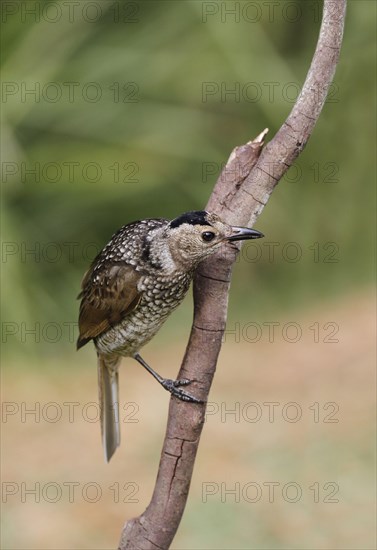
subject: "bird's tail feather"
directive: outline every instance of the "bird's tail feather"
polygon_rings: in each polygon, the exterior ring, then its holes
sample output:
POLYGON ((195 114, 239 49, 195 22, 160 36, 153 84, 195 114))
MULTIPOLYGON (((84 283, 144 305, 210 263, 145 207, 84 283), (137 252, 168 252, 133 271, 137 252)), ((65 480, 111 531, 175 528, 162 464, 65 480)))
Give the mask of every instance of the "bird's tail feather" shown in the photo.
POLYGON ((103 449, 106 462, 109 462, 116 449, 120 444, 119 404, 119 400, 118 367, 120 362, 120 358, 115 359, 106 357, 98 353, 98 375, 99 395, 100 407, 101 429, 103 449))

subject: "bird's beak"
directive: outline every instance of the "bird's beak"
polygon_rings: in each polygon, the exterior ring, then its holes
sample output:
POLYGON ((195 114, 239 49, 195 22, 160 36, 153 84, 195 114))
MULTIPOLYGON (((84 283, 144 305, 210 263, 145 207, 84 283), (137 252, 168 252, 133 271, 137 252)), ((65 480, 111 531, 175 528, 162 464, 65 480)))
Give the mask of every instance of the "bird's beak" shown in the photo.
POLYGON ((254 229, 251 229, 242 227, 238 227, 234 226, 236 227, 232 227, 232 235, 226 239, 229 241, 237 241, 242 240, 255 239, 264 237, 264 235, 260 232, 254 229))

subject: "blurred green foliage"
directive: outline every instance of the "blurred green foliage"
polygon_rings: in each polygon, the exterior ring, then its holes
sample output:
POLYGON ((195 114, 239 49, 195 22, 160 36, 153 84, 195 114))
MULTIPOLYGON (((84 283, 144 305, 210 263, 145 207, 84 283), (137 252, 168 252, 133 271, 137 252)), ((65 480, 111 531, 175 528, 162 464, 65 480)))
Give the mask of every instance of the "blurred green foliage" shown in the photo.
MULTIPOLYGON (((319 31, 321 1, 290 2, 290 11, 284 9, 285 0, 270 13, 267 2, 259 3, 260 11, 241 12, 246 3, 237 3, 240 17, 223 12, 225 3, 191 1, 89 2, 81 1, 73 14, 60 2, 4 2, 1 62, 3 85, 2 112, 3 283, 2 302, 3 321, 31 327, 37 324, 73 322, 77 319, 77 295, 82 276, 91 259, 121 225, 142 217, 169 217, 204 206, 219 173, 231 150, 269 127, 271 138, 287 116, 306 74, 319 31)), ((375 2, 350 0, 343 51, 331 94, 305 152, 281 183, 256 224, 266 235, 265 242, 245 253, 236 266, 237 285, 232 286, 231 316, 249 317, 304 305, 367 285, 372 278, 371 231, 375 165, 373 160, 375 75, 374 70, 375 2), (288 242, 298 243, 289 251, 294 259, 301 250, 299 261, 288 261, 288 242), (277 243, 272 260, 269 255, 268 243, 277 243)), ((5 340, 10 350, 30 352, 19 333, 5 340)), ((190 316, 190 303, 179 315, 190 316)), ((63 337, 59 344, 73 344, 63 337)))

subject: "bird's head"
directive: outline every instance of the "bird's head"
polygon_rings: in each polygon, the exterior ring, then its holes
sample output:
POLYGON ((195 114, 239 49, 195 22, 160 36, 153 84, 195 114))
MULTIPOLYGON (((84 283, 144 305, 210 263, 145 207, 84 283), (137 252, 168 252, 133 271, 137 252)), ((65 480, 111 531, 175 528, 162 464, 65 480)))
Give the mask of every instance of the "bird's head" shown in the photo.
POLYGON ((168 240, 171 255, 176 265, 185 269, 195 268, 198 263, 218 250, 224 243, 236 241, 260 238, 265 236, 257 230, 241 227, 231 226, 222 221, 216 214, 204 211, 191 211, 183 214, 171 221, 168 225, 165 231, 165 236, 168 240))

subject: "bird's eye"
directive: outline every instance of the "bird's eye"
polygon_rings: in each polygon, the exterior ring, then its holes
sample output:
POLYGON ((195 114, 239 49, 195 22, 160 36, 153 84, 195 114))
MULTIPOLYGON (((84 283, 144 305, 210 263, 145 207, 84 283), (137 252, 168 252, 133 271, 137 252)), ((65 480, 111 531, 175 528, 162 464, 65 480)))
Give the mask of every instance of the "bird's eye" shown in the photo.
POLYGON ((207 242, 208 242, 212 241, 215 237, 215 233, 214 233, 210 231, 207 231, 202 233, 202 239, 207 242))

